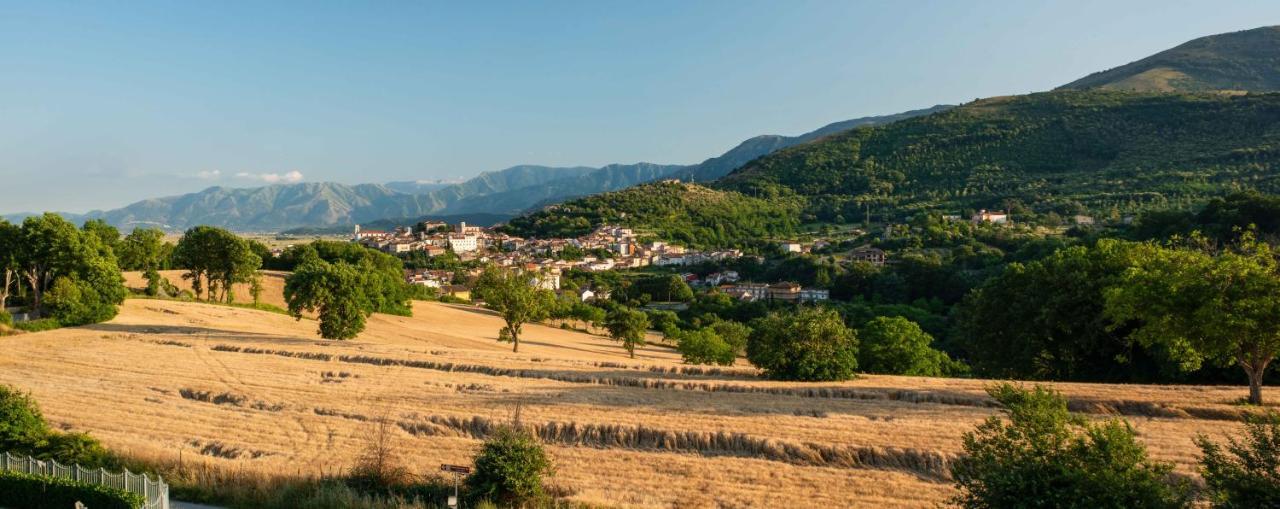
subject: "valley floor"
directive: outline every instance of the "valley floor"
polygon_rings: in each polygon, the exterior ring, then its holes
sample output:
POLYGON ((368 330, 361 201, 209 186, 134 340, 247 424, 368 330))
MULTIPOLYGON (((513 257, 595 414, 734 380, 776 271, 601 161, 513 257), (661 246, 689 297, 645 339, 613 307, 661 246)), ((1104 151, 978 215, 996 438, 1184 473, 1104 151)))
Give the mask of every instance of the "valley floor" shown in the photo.
MULTIPOLYGON (((502 323, 490 313, 473 307, 417 302, 413 318, 375 315, 359 339, 341 342, 317 340, 314 322, 261 311, 194 303, 130 299, 111 323, 0 338, 0 381, 32 392, 54 426, 91 433, 114 449, 142 456, 205 461, 228 469, 309 474, 345 470, 366 445, 378 418, 393 421, 395 445, 415 472, 433 475, 441 463, 468 464, 485 433, 520 409, 521 423, 534 427, 548 445, 558 467, 553 482, 573 500, 616 507, 929 507, 951 496, 946 467, 959 450, 961 434, 994 413, 982 389, 989 381, 867 376, 851 382, 808 384, 763 381, 746 365, 718 369, 682 365, 675 351, 650 345, 630 360, 618 344, 600 336, 528 325, 518 354, 495 339, 502 323)), ((1176 462, 1181 473, 1193 474, 1197 453, 1191 437, 1237 431, 1243 387, 1055 384, 1081 412, 1125 415, 1156 458, 1176 462)))

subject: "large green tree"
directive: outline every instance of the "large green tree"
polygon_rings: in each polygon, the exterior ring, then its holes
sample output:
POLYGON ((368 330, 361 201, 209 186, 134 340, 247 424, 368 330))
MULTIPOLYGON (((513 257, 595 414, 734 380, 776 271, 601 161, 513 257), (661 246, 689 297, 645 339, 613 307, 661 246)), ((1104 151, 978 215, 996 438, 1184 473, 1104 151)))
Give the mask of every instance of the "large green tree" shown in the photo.
POLYGON ((1137 243, 1102 239, 1093 246, 1076 246, 1058 250, 1043 258, 1026 263, 1015 263, 971 293, 957 309, 955 330, 958 344, 967 352, 970 363, 978 374, 989 377, 1054 380, 1134 381, 1158 377, 1168 363, 1153 352, 1133 344, 1128 335, 1130 327, 1126 320, 1109 318, 1105 313, 1105 290, 1120 283, 1126 270, 1135 263, 1137 243))
POLYGON ((299 266, 286 279, 284 292, 290 313, 300 320, 305 312, 314 313, 318 316, 320 336, 326 339, 350 339, 355 337, 364 329, 366 319, 373 311, 373 305, 365 293, 360 273, 356 267, 341 261, 331 263, 320 260, 312 260, 299 266))
POLYGON ((48 315, 64 325, 77 325, 107 320, 114 316, 120 303, 127 293, 113 252, 97 234, 80 230, 55 213, 26 218, 18 236, 16 258, 20 273, 30 288, 29 308, 42 315, 48 315))
POLYGON ((755 365, 764 370, 766 376, 776 379, 806 381, 824 381, 845 380, 853 377, 857 368, 858 343, 855 333, 846 326, 838 313, 832 309, 807 307, 793 312, 774 312, 763 318, 753 322, 754 333, 747 345, 747 357, 755 365))
POLYGON ((252 250, 246 241, 228 230, 207 226, 197 226, 186 231, 178 243, 174 255, 176 263, 187 271, 182 277, 191 280, 197 298, 206 291, 207 300, 232 302, 234 298, 233 288, 236 283, 251 283, 263 261, 252 250))
POLYGON ((675 336, 678 343, 677 349, 681 354, 684 362, 692 364, 709 364, 732 365, 737 357, 735 348, 709 327, 696 330, 676 332, 675 336))
POLYGON ((1224 250, 1206 249, 1194 238, 1180 246, 1164 246, 1153 243, 1142 244, 1134 256, 1135 263, 1118 283, 1106 291, 1106 314, 1117 322, 1133 320, 1139 323, 1131 336, 1144 345, 1160 345, 1186 370, 1199 369, 1204 362, 1240 366, 1249 382, 1248 402, 1258 405, 1263 403, 1262 384, 1267 368, 1280 351, 1280 266, 1271 247, 1245 232, 1238 241, 1224 250))
POLYGON ((932 337, 921 329, 918 324, 902 317, 882 317, 873 318, 859 330, 859 365, 863 371, 871 373, 925 376, 942 376, 947 362, 946 354, 931 347, 932 337))
POLYGON ((154 228, 139 228, 134 230, 120 242, 117 251, 117 255, 122 270, 159 270, 165 267, 164 252, 164 232, 154 228))
POLYGON ((513 352, 518 352, 520 337, 524 323, 536 322, 546 319, 555 305, 555 296, 551 291, 541 288, 539 282, 544 275, 519 269, 505 269, 497 267, 488 267, 484 271, 478 279, 475 289, 476 295, 484 301, 485 305, 500 314, 506 325, 499 335, 500 340, 509 339, 513 344, 513 352))

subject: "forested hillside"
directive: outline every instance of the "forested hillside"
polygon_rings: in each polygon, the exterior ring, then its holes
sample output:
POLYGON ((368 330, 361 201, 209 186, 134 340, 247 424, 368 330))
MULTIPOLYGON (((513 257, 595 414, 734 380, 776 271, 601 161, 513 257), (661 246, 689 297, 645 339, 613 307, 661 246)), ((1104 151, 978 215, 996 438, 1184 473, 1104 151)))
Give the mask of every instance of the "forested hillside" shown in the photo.
POLYGON ((800 210, 798 201, 785 199, 771 200, 756 199, 731 191, 720 191, 694 184, 671 182, 659 182, 633 187, 625 190, 591 196, 548 207, 535 213, 513 219, 505 229, 516 235, 538 237, 563 237, 583 235, 599 224, 626 224, 646 231, 660 238, 697 247, 712 247, 734 245, 791 233, 797 225, 800 210))
POLYGON ((802 196, 806 201, 806 220, 840 221, 862 219, 867 210, 887 218, 906 217, 920 210, 960 211, 979 208, 1113 214, 1192 203, 1237 190, 1252 189, 1270 192, 1280 191, 1274 171, 1280 152, 1280 95, 1188 95, 1061 91, 981 100, 945 112, 874 128, 857 129, 764 156, 721 180, 716 187, 759 197, 802 196))

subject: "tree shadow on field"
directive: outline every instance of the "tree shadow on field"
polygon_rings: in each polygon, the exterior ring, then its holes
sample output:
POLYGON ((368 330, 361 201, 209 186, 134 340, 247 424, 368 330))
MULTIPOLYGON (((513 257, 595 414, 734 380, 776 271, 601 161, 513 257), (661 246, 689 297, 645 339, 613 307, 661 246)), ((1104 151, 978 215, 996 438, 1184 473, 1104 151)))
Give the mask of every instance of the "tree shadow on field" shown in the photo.
POLYGON ((246 339, 261 342, 280 344, 311 344, 315 340, 294 336, 259 333, 193 326, 142 324, 134 325, 128 324, 98 323, 79 327, 86 330, 105 332, 162 335, 176 335, 195 336, 208 339, 242 340, 246 339))

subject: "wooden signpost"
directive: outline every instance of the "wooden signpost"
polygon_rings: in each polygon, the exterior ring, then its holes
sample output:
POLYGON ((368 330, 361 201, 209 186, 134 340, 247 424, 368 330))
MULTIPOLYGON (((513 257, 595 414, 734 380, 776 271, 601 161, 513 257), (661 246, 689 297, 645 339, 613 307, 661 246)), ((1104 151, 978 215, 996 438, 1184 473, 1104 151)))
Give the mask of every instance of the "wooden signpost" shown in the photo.
POLYGON ((440 469, 445 472, 449 472, 453 474, 455 488, 453 496, 449 497, 447 506, 455 509, 460 507, 459 502, 458 491, 459 475, 465 475, 470 474, 472 470, 471 467, 458 465, 442 464, 440 469))

